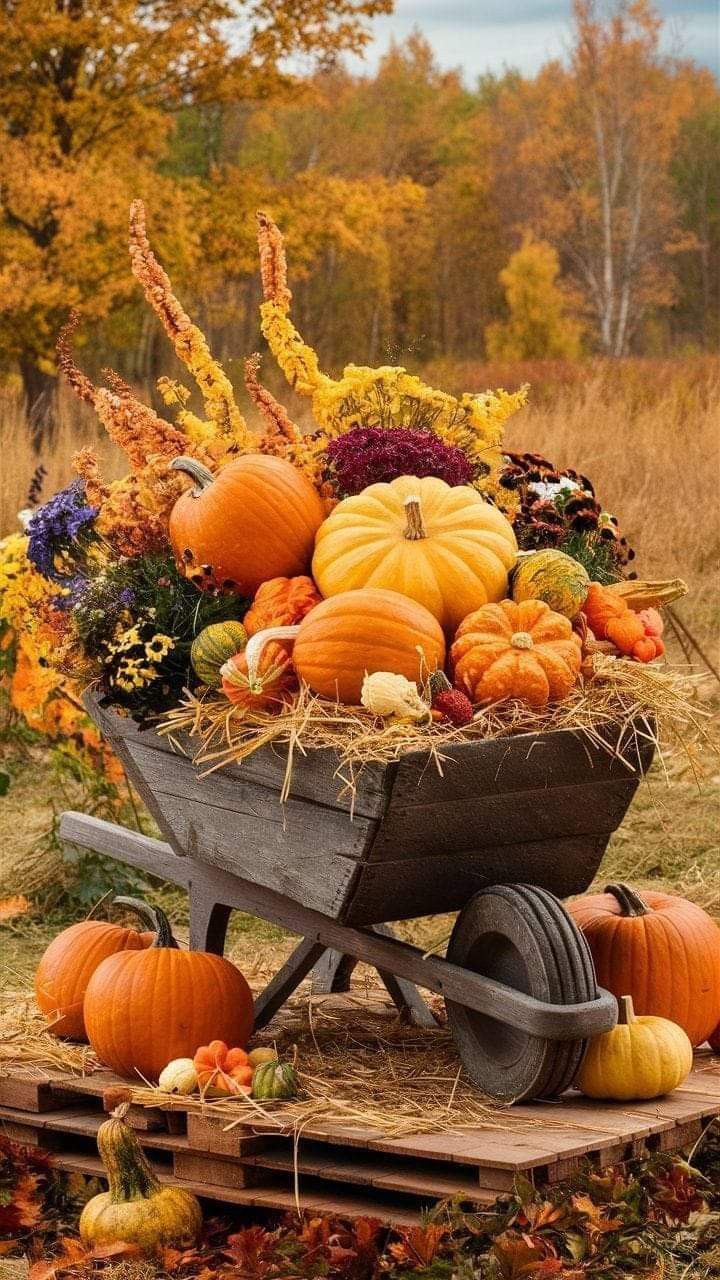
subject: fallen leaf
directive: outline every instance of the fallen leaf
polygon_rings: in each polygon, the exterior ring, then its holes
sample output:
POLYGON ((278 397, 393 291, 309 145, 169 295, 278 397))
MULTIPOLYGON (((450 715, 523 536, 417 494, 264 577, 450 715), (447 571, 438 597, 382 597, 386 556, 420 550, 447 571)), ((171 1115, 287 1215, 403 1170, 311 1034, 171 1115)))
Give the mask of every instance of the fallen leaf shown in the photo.
POLYGON ((6 897, 0 899, 0 921, 5 921, 13 919, 28 913, 30 909, 30 903, 25 895, 19 894, 6 897))

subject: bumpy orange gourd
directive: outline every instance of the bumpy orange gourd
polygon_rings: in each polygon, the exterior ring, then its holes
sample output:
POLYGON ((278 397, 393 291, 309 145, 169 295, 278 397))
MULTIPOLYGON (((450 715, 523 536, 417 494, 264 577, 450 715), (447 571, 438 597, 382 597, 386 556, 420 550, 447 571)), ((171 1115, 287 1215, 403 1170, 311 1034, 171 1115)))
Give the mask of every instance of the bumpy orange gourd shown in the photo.
POLYGON ((191 458, 176 459, 171 466, 192 476, 196 484, 179 498, 172 511, 169 523, 170 538, 178 566, 201 587, 236 591, 252 596, 263 581, 277 576, 302 574, 310 564, 316 531, 326 515, 320 497, 308 478, 286 461, 270 455, 247 454, 227 464, 215 475, 191 458))
POLYGON ((141 951, 127 951, 109 957, 96 969, 88 985, 84 1005, 85 1020, 90 1044, 102 1062, 122 1076, 137 1079, 138 1075, 155 1082, 166 1064, 173 1059, 193 1056, 198 1046, 217 1036, 234 1045, 245 1045, 253 1025, 253 998, 247 983, 238 969, 223 957, 203 952, 179 950, 163 911, 135 899, 117 898, 116 903, 129 907, 154 926, 155 937, 151 947, 141 951))
POLYGON ((229 1048, 224 1041, 216 1039, 197 1049, 193 1060, 199 1087, 204 1096, 216 1097, 236 1095, 243 1092, 250 1092, 254 1071, 247 1054, 243 1048, 229 1048))
POLYGON ((577 680, 582 658, 580 637, 575 633, 569 619, 553 611, 542 601, 533 600, 520 603, 505 600, 497 604, 487 605, 469 615, 460 625, 450 652, 450 663, 455 684, 467 693, 472 702, 485 704, 512 698, 539 707, 566 697, 577 680))
POLYGON ((324 600, 309 612, 298 626, 272 628, 251 638, 246 653, 250 667, 261 660, 267 647, 280 639, 294 641, 292 659, 296 672, 316 694, 347 704, 360 705, 364 676, 380 671, 398 674, 418 683, 444 664, 445 642, 441 626, 429 611, 409 598, 393 591, 367 588, 343 593, 324 600))
POLYGON ((720 1019, 720 929, 701 907, 676 895, 647 891, 641 896, 624 884, 613 884, 602 894, 585 895, 569 905, 569 910, 588 941, 593 956, 598 982, 617 997, 631 994, 636 1013, 667 1018, 683 1028, 694 1046, 708 1038, 720 1019))
POLYGON ((282 577, 274 578, 262 584, 258 589, 252 604, 244 619, 244 624, 248 637, 272 626, 297 624, 320 601, 321 597, 312 579, 307 576, 298 576, 293 578, 282 577))
POLYGON ((649 625, 641 614, 634 612, 622 597, 600 584, 592 583, 582 610, 595 637, 599 640, 609 640, 622 654, 641 662, 649 662, 664 653, 664 646, 655 622, 656 610, 651 611, 654 616, 649 625))
POLYGON ((131 950, 137 951, 150 945, 154 935, 101 920, 86 920, 73 925, 63 931, 52 940, 39 962, 35 976, 35 993, 39 1009, 52 1019, 48 1029, 55 1035, 80 1040, 87 1039, 83 1014, 83 1003, 87 986, 95 970, 107 957, 119 952, 131 950))
POLYGON ((377 483, 339 503, 318 530, 312 566, 315 579, 324 597, 354 589, 370 587, 399 591, 428 609, 450 635, 469 612, 488 602, 502 599, 508 593, 508 573, 517 559, 517 544, 512 526, 506 517, 470 486, 450 486, 438 477, 401 476, 388 483, 377 483))
POLYGON ((264 647, 257 666, 250 673, 245 650, 240 652, 224 663, 220 670, 222 689, 230 702, 244 709, 258 711, 267 710, 277 712, 281 709, 285 695, 298 684, 287 648, 283 644, 271 643, 264 647))

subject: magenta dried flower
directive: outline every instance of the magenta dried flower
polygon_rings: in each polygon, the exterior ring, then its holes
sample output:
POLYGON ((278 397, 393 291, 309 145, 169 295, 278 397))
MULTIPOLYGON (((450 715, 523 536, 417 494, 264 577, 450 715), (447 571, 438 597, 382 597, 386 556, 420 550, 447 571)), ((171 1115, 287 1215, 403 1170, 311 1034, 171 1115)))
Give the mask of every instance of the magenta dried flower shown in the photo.
POLYGON ((341 497, 357 494, 372 483, 389 482, 403 474, 419 477, 436 476, 452 486, 470 484, 475 476, 472 464, 459 447, 447 445, 430 432, 400 427, 386 428, 356 427, 329 442, 326 453, 329 465, 328 476, 341 497))

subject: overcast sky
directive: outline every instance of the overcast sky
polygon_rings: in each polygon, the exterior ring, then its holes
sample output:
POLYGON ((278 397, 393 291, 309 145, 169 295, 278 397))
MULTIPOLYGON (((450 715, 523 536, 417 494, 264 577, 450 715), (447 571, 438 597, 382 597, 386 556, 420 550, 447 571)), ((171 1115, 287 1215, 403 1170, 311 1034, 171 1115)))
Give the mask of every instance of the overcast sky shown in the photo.
MULTIPOLYGON (((560 55, 568 40, 571 0, 485 0, 396 0, 393 16, 374 19, 375 40, 366 55, 366 63, 373 68, 393 36, 401 40, 416 26, 427 36, 442 67, 463 67, 469 82, 486 70, 501 71, 506 65, 531 74, 548 58, 560 55)), ((665 45, 712 67, 718 69, 718 0, 655 0, 666 20, 665 45)))

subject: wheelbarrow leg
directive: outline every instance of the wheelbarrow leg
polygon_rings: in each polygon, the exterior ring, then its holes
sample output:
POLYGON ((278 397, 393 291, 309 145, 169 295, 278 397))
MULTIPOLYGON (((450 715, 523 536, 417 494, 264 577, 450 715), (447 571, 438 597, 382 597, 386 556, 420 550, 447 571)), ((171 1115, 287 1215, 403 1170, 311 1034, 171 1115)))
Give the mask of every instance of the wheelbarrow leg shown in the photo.
POLYGON ((320 958, 325 950, 322 944, 310 939, 304 939, 295 949, 283 967, 255 1000, 254 1011, 254 1024, 257 1029, 266 1024, 286 1001, 320 958))
MULTIPOLYGON (((433 1027, 437 1025, 434 1015, 414 984, 387 971, 378 970, 381 980, 404 1020, 419 1026, 433 1027)), ((327 950, 313 970, 313 992, 323 994, 349 991, 352 973, 357 963, 356 959, 336 950, 327 950)), ((382 936, 396 938, 395 933, 389 925, 381 924, 373 927, 372 931, 382 936)))

